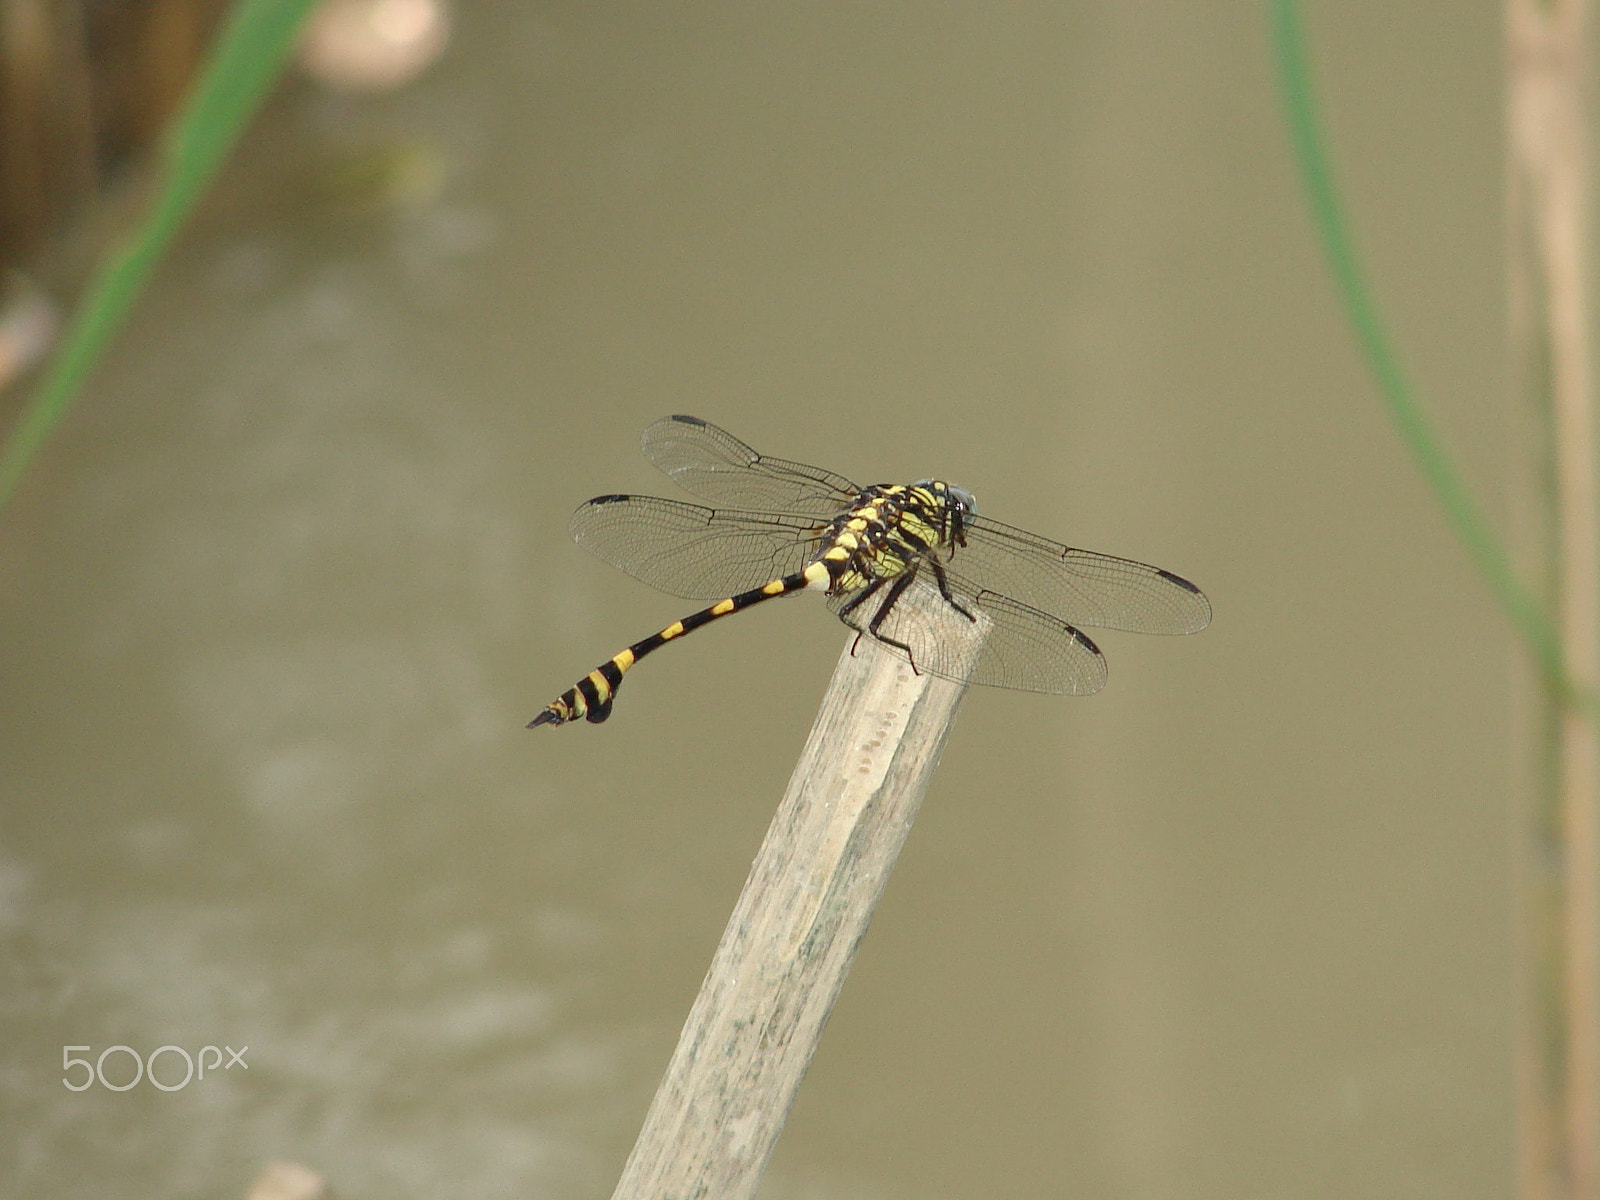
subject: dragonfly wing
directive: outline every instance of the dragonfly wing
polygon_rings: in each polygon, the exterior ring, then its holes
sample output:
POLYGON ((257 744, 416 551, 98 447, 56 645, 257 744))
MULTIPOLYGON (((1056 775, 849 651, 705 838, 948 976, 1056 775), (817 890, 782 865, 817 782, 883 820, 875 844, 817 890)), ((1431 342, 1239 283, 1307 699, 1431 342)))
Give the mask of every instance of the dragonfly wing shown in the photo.
POLYGON ((574 539, 591 553, 628 574, 664 592, 691 599, 718 599, 759 587, 772 580, 801 570, 817 552, 821 528, 803 518, 776 514, 712 508, 651 496, 611 495, 594 498, 578 508, 568 524, 574 539))
MULTIPOLYGON (((1107 670, 1103 656, 1093 641, 1071 625, 1051 615, 994 592, 983 591, 957 599, 968 612, 980 610, 992 624, 976 667, 968 678, 971 683, 1040 693, 1086 695, 1098 692, 1106 684, 1107 670)), ((959 681, 961 668, 939 626, 945 617, 936 606, 946 604, 924 572, 912 588, 933 592, 922 604, 908 603, 904 597, 890 609, 875 636, 885 649, 910 661, 916 670, 959 681)), ((868 636, 882 603, 876 595, 846 612, 841 611, 858 592, 829 597, 829 606, 849 626, 868 636)))
POLYGON ((848 506, 861 489, 841 475, 799 463, 763 456, 724 430, 698 418, 680 415, 657 420, 642 433, 642 449, 651 462, 687 491, 716 504, 752 510, 771 510, 832 517, 848 506))
POLYGON ((1157 634, 1188 634, 1204 629, 1211 620, 1211 605, 1198 587, 1178 575, 1143 563, 1065 546, 980 515, 966 519, 966 545, 945 553, 953 590, 973 597, 992 590, 1073 625, 1157 634))

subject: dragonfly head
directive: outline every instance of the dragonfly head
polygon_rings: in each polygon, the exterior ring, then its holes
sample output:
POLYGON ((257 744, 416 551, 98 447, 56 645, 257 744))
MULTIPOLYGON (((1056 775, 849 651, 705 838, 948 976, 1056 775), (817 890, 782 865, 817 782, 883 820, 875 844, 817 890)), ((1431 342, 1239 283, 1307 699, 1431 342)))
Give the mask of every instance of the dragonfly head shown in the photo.
POLYGON ((929 479, 916 481, 914 486, 927 489, 961 511, 965 515, 975 515, 978 510, 976 499, 970 491, 960 486, 929 479))

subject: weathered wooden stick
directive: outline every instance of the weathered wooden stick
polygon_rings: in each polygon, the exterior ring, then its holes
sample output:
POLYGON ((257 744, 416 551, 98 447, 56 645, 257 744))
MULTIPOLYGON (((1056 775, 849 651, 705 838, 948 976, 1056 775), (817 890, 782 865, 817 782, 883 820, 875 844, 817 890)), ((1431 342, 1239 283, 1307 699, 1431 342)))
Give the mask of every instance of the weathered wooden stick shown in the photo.
MULTIPOLYGON (((756 859, 616 1190, 613 1200, 744 1200, 754 1194, 853 957, 909 830, 966 686, 912 671, 911 666, 865 637, 853 639, 842 656, 804 750, 756 859)), ((938 627, 937 637, 966 653, 968 672, 980 653, 989 622, 980 613, 975 624, 919 583, 899 601, 938 627)))
POLYGON ((1547 681, 1528 707, 1525 728, 1537 741, 1523 768, 1530 783, 1521 820, 1519 958, 1521 1003, 1518 1055, 1519 1195, 1523 1200, 1600 1200, 1600 735, 1595 707, 1600 673, 1600 497, 1593 321, 1593 182, 1596 133, 1593 0, 1508 0, 1506 7, 1508 252, 1516 415, 1524 423, 1519 451, 1526 576, 1545 584, 1544 601, 1559 633, 1564 690, 1547 681))

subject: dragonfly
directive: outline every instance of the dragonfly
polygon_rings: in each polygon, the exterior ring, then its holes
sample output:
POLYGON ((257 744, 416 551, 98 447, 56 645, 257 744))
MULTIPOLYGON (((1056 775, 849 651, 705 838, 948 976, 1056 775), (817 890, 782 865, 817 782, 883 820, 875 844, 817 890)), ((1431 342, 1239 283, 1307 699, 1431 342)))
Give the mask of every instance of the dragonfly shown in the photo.
POLYGON ((644 657, 708 624, 766 601, 804 591, 822 591, 832 612, 857 633, 910 663, 914 671, 978 684, 1038 693, 1084 695, 1098 692, 1108 679, 1104 656, 1083 627, 1166 635, 1197 633, 1211 622, 1211 604, 1195 583, 1159 567, 1057 543, 982 515, 969 490, 937 479, 862 487, 831 471, 760 454, 728 432, 698 417, 675 415, 650 424, 641 438, 644 455, 680 487, 716 507, 647 495, 611 494, 591 498, 574 512, 568 528, 580 545, 620 570, 662 591, 688 599, 717 601, 618 652, 545 707, 527 727, 607 720, 624 676, 644 657), (975 667, 903 599, 912 586, 930 587, 958 615, 990 626, 975 667))

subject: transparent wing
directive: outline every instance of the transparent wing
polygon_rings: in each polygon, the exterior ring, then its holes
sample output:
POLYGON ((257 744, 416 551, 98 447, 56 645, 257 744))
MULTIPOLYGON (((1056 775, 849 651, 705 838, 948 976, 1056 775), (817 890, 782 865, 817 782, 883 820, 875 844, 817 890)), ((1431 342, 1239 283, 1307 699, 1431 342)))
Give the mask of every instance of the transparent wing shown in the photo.
POLYGON ((822 524, 780 514, 717 509, 655 497, 631 495, 610 495, 593 498, 575 510, 568 530, 580 545, 611 565, 664 592, 691 599, 718 599, 754 588, 802 569, 817 553, 822 524))
POLYGON ((1211 620, 1211 607, 1203 592, 1184 578, 1150 565, 1059 544, 979 515, 966 518, 966 545, 943 553, 953 591, 976 598, 987 592, 999 592, 1026 607, 1048 613, 1072 625, 1157 634, 1189 634, 1205 628, 1211 620))
POLYGON ((832 517, 848 506, 861 489, 843 476, 803 464, 763 456, 721 428, 695 417, 679 415, 664 418, 647 427, 642 436, 642 449, 652 463, 690 493, 720 505, 752 510, 769 510, 832 517))
MULTIPOLYGON (((1104 657, 1091 639, 1066 622, 997 593, 982 591, 958 599, 970 612, 979 610, 993 622, 977 665, 969 678, 971 683, 1040 693, 1086 695, 1100 691, 1108 677, 1104 657)), ((941 618, 947 619, 948 606, 935 590, 930 601, 925 593, 933 589, 925 569, 912 587, 925 590, 924 604, 911 604, 904 597, 890 609, 876 637, 885 649, 905 659, 908 655, 896 642, 910 647, 909 661, 920 672, 960 680, 960 662, 951 654, 951 643, 940 627, 941 618)), ((883 602, 875 595, 846 614, 840 612, 854 594, 829 597, 829 606, 849 626, 870 637, 869 628, 883 602)))

